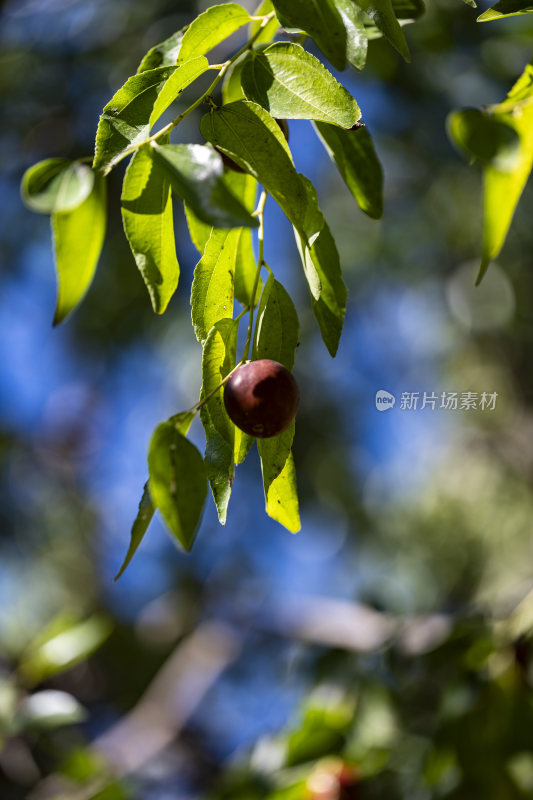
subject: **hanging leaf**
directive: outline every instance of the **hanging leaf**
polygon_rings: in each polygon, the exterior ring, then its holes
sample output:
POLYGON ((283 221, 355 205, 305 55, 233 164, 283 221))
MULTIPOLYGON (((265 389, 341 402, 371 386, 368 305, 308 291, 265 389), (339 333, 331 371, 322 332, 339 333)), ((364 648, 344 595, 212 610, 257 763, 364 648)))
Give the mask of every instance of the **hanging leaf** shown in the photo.
POLYGON ((94 173, 90 167, 77 161, 71 163, 68 159, 55 158, 42 161, 32 166, 24 173, 21 184, 21 196, 23 201, 28 208, 39 213, 48 214, 63 213, 71 211, 80 205, 90 194, 94 185, 94 173))
POLYGON ((148 457, 150 493, 156 506, 160 511, 173 537, 188 551, 192 548, 198 529, 207 493, 207 481, 203 460, 198 450, 178 429, 176 425, 169 421, 161 424, 155 429, 150 445, 148 457))
POLYGON ((207 70, 209 65, 207 59, 200 57, 177 67, 164 66, 144 71, 129 78, 104 108, 99 123, 97 131, 93 168, 108 172, 134 147, 147 139, 155 122, 186 87, 207 70))
POLYGON ((449 135, 461 150, 469 156, 471 160, 476 161, 485 166, 491 165, 502 171, 510 171, 516 166, 520 156, 521 145, 519 136, 513 127, 506 122, 498 119, 489 112, 474 108, 467 108, 448 115, 447 126, 449 135))
POLYGON ((147 530, 155 512, 155 508, 150 493, 148 481, 146 482, 139 505, 137 516, 132 526, 130 544, 124 560, 119 570, 114 579, 115 581, 119 579, 131 561, 139 546, 147 530))
POLYGON ((94 276, 104 240, 107 216, 105 178, 96 174, 92 191, 83 203, 69 213, 53 214, 51 222, 53 234, 55 261, 58 284, 58 297, 53 324, 57 326, 78 305, 88 289, 94 276))
POLYGON ((360 207, 368 216, 377 219, 381 218, 383 211, 383 171, 375 151, 372 140, 366 127, 357 127, 352 130, 343 130, 338 127, 322 123, 315 123, 315 128, 330 157, 335 163, 344 181, 360 207))
MULTIPOLYGON (((220 523, 225 524, 228 506, 234 479, 234 449, 235 427, 227 415, 223 400, 223 388, 220 388, 200 410, 200 417, 205 430, 206 438, 205 464, 208 478, 217 509, 220 523)), ((208 397, 235 366, 237 342, 238 321, 230 319, 221 319, 210 330, 204 346, 202 362, 202 397, 208 397)))
POLYGON ((533 13, 533 4, 528 0, 498 0, 500 1, 480 15, 477 19, 478 22, 490 21, 501 18, 533 13))
POLYGON ((179 272, 179 265, 176 257, 171 192, 169 183, 165 174, 152 158, 151 148, 143 147, 134 156, 125 174, 121 199, 123 226, 136 262, 149 292, 154 311, 160 314, 164 312, 178 284, 179 272))
POLYGON ((249 14, 242 6, 235 3, 227 3, 210 7, 196 18, 188 27, 183 37, 179 54, 180 62, 205 54, 232 34, 252 20, 249 14))
POLYGON ((306 221, 304 225, 304 231, 307 235, 307 241, 299 230, 295 228, 296 240, 311 293, 313 311, 318 323, 323 340, 331 356, 335 356, 338 346, 343 325, 346 303, 347 291, 342 279, 339 257, 334 239, 318 205, 316 190, 311 182, 305 177, 301 176, 308 197, 306 221))
POLYGON ((271 0, 281 25, 291 32, 295 29, 304 31, 311 36, 319 48, 330 62, 339 70, 343 70, 346 63, 347 33, 341 16, 332 0, 271 0))
POLYGON ((298 224, 302 221, 306 200, 305 194, 294 166, 286 140, 274 119, 258 104, 247 101, 237 101, 212 111, 202 117, 200 128, 203 136, 236 162, 247 172, 255 177, 276 200, 293 224, 298 224))
POLYGON ((294 436, 294 422, 286 431, 275 437, 256 440, 261 461, 267 514, 293 533, 299 531, 301 526, 300 522, 295 469, 291 449, 294 436))
POLYGON ((364 11, 387 40, 398 51, 405 61, 410 62, 410 53, 400 24, 394 12, 392 0, 358 0, 358 6, 364 11))
POLYGON ((187 26, 182 29, 178 30, 165 40, 151 48, 143 58, 136 72, 139 73, 160 67, 171 66, 176 66, 183 36, 187 28, 187 26))
MULTIPOLYGON (((278 31, 280 27, 279 21, 275 15, 262 29, 259 33, 261 22, 257 20, 251 23, 249 29, 251 38, 255 36, 254 43, 256 46, 263 43, 270 43, 278 31)), ((271 0, 263 0, 254 12, 253 16, 258 17, 265 16, 273 12, 274 10, 271 0)))
POLYGON ((266 283, 261 298, 258 310, 252 356, 252 360, 265 359, 271 359, 284 365, 289 371, 294 367, 295 350, 298 345, 299 323, 297 313, 291 298, 283 286, 271 274, 266 283))
POLYGON ((239 241, 239 230, 213 230, 202 257, 196 266, 194 276, 191 293, 191 300, 192 320, 197 338, 200 342, 205 342, 209 332, 216 322, 224 318, 231 318, 233 314, 234 273, 239 241))
POLYGON ((223 163, 219 154, 209 146, 192 144, 158 146, 153 148, 153 157, 165 172, 175 193, 184 201, 201 221, 219 228, 227 228, 240 227, 244 225, 255 227, 259 224, 238 199, 231 193, 223 179, 223 163))
POLYGON ((281 42, 272 45, 260 53, 252 52, 248 57, 242 71, 242 85, 247 98, 265 108, 273 117, 287 119, 315 119, 350 129, 360 117, 361 113, 357 104, 350 94, 317 59, 299 45, 281 42))
POLYGON ((368 39, 365 28, 364 21, 364 16, 361 10, 350 0, 335 0, 336 6, 342 18, 347 33, 346 52, 348 63, 357 70, 361 70, 365 67, 368 47, 368 39))

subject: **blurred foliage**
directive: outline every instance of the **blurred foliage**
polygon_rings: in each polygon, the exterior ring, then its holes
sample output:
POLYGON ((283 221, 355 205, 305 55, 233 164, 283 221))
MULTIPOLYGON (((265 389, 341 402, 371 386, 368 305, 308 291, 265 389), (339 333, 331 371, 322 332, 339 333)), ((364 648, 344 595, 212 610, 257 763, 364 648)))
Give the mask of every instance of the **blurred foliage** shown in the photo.
MULTIPOLYGON (((498 102, 530 59, 533 27, 529 16, 475 26, 475 11, 454 0, 438 0, 406 31, 413 62, 407 66, 379 39, 370 43, 368 71, 349 80, 384 163, 387 193, 384 220, 376 222, 355 211, 346 189, 325 158, 313 167, 320 171, 321 203, 335 233, 351 289, 347 324, 338 358, 331 362, 314 334, 300 279, 289 277, 303 314, 297 368, 303 398, 295 445, 305 526, 288 545, 274 526, 255 524, 254 504, 262 500, 247 483, 235 501, 235 523, 222 533, 206 518, 199 555, 179 557, 168 544, 140 550, 130 578, 111 588, 144 477, 127 472, 131 459, 142 461, 144 444, 125 448, 179 406, 175 396, 196 391, 190 354, 199 355, 180 317, 187 316, 187 289, 181 289, 163 321, 153 315, 115 213, 95 286, 65 331, 61 356, 70 366, 61 380, 84 384, 80 396, 46 396, 34 418, 15 417, 26 391, 2 379, 0 392, 7 414, 0 436, 0 740, 0 797, 4 800, 213 798, 307 800, 402 799, 510 800, 533 797, 533 664, 531 635, 533 428, 531 224, 533 197, 527 188, 502 256, 481 284, 485 295, 472 293, 481 233, 481 178, 460 157, 446 137, 445 118, 453 108, 498 102), (281 574, 295 590, 365 601, 390 632, 367 650, 307 637, 298 614, 287 638, 290 599, 280 589, 281 574), (496 412, 408 417, 401 428, 367 411, 377 387, 488 391, 500 393, 496 412), (135 768, 114 770, 119 756, 101 744, 105 732, 130 730, 146 692, 160 685, 175 657, 179 666, 166 702, 149 708, 136 739, 125 738, 135 768), (149 760, 142 759, 162 708, 176 715, 175 727, 149 760), (118 437, 118 423, 136 410, 146 384, 153 413, 145 427, 134 417, 111 453, 103 444, 118 437), (198 641, 198 626, 214 617, 228 628, 198 641), (222 675, 198 687, 205 670, 219 662, 222 675), (159 372, 133 356, 144 348, 161 366, 159 372), (118 487, 110 502, 102 487, 115 481, 118 487), (122 520, 117 534, 105 513, 122 520), (106 471, 103 453, 114 462, 106 471)), ((194 2, 84 2, 9 0, 2 5, 0 92, 9 123, 0 130, 4 222, 0 244, 5 320, 14 297, 25 327, 6 331, 5 363, 21 362, 27 384, 39 389, 48 348, 42 308, 53 309, 51 265, 41 253, 48 247, 48 229, 19 206, 17 185, 24 168, 43 156, 83 157, 92 150, 92 132, 100 109, 149 48, 201 9, 194 2), (25 351, 23 331, 34 325, 33 338, 25 351)), ((189 285, 195 255, 181 251, 176 219, 184 287, 189 285)), ((288 247, 274 252, 292 277, 297 255, 288 247)), ((118 208, 121 175, 112 176, 110 209, 118 208)), ((187 134, 195 141, 198 120, 191 119, 187 134)), ((301 159, 310 143, 302 134, 301 159)))

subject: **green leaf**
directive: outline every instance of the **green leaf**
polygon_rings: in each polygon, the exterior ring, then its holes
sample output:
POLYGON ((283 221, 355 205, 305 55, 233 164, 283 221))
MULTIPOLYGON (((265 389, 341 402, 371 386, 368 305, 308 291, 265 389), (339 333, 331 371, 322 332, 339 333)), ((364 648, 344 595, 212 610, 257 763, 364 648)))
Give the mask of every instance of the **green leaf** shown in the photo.
MULTIPOLYGON (((126 556, 122 565, 114 580, 118 580, 129 564, 140 544, 145 534, 152 519, 156 509, 151 497, 148 480, 144 487, 143 494, 140 502, 137 516, 132 526, 130 544, 126 556)), ((187 411, 175 415, 168 420, 184 437, 186 435, 194 418, 194 413, 187 411)))
POLYGON ((365 67, 368 45, 368 39, 365 28, 363 14, 359 8, 350 0, 335 0, 337 9, 341 16, 347 33, 346 54, 349 64, 357 70, 361 70, 365 67))
POLYGON ((72 162, 66 159, 54 158, 42 161, 32 166, 24 173, 21 184, 21 197, 26 206, 34 211, 45 214, 63 213, 71 211, 80 205, 92 191, 94 184, 94 174, 90 167, 78 161, 72 162))
MULTIPOLYGON (((392 0, 393 8, 395 15, 398 19, 413 20, 417 19, 424 14, 425 10, 424 0, 392 0)), ((475 6, 473 0, 464 0, 475 6)))
POLYGON ((139 73, 160 67, 171 66, 175 66, 177 63, 182 40, 187 27, 177 31, 165 40, 159 43, 150 49, 143 58, 136 72, 139 73))
MULTIPOLYGON (((220 388, 200 410, 200 417, 205 430, 206 438, 205 464, 220 523, 225 525, 228 505, 234 480, 234 449, 235 427, 227 415, 223 400, 223 388, 220 388)), ((202 365, 202 398, 212 393, 235 365, 237 343, 238 321, 230 319, 221 319, 210 330, 204 346, 202 365)))
POLYGON ((310 35, 329 61, 339 70, 344 69, 346 63, 347 33, 341 16, 332 0, 272 0, 276 13, 281 25, 290 31, 295 28, 304 31, 310 35))
POLYGON ((130 544, 124 560, 119 570, 114 579, 115 581, 119 579, 131 561, 141 542, 147 530, 155 512, 155 508, 150 493, 148 481, 146 482, 140 502, 137 515, 132 527, 131 533, 130 544))
POLYGON ((262 52, 250 54, 243 68, 242 75, 242 86, 248 99, 261 105, 275 118, 314 119, 348 128, 354 125, 361 115, 359 107, 348 91, 339 83, 320 61, 299 45, 280 42, 272 45, 262 52))
POLYGON ((257 443, 261 462, 267 514, 294 534, 301 529, 294 462, 291 450, 294 433, 294 422, 290 427, 280 435, 270 438, 258 439, 257 443))
POLYGON ((308 197, 306 225, 304 229, 307 234, 307 244, 302 232, 295 229, 295 234, 298 247, 311 293, 313 311, 317 320, 323 340, 331 356, 335 356, 338 346, 343 325, 346 303, 347 291, 342 279, 339 257, 334 239, 318 205, 316 191, 312 183, 305 177, 301 176, 308 197), (319 230, 318 235, 311 232, 319 230))
POLYGON ((252 356, 252 360, 265 359, 271 359, 282 364, 289 370, 293 369, 296 347, 298 346, 299 324, 297 313, 291 298, 283 286, 270 274, 262 294, 258 310, 252 356))
POLYGON ((201 221, 219 228, 240 227, 244 225, 256 227, 258 222, 228 188, 223 178, 223 162, 219 154, 209 146, 193 144, 155 146, 153 150, 153 157, 166 173, 173 189, 184 201, 201 221))
POLYGON ((170 531, 177 541, 188 551, 192 548, 200 521, 207 493, 207 481, 203 460, 198 450, 178 429, 171 421, 160 424, 155 430, 150 445, 148 457, 150 493, 156 506, 160 511, 170 531))
POLYGON ((343 130, 338 127, 322 123, 315 123, 315 129, 330 157, 335 163, 344 181, 360 207, 368 216, 378 219, 383 215, 383 173, 381 165, 377 157, 370 135, 365 127, 357 127, 352 130, 343 130))
POLYGON ((176 257, 171 192, 169 183, 164 172, 152 159, 151 148, 143 146, 134 156, 129 165, 124 178, 121 201, 123 226, 136 262, 149 292, 154 311, 160 314, 164 312, 178 284, 179 272, 179 265, 176 257))
POLYGON ((185 215, 189 232, 192 242, 201 255, 203 253, 207 242, 211 234, 213 226, 201 221, 187 204, 185 204, 185 215))
POLYGON ((97 266, 104 239, 107 216, 105 178, 96 174, 92 191, 83 203, 71 212, 53 215, 51 220, 53 235, 55 260, 58 283, 58 297, 53 324, 57 326, 77 306, 90 286, 97 266))
POLYGON ((249 13, 241 6, 235 3, 227 3, 210 7, 196 18, 189 26, 183 37, 179 54, 180 63, 191 58, 205 54, 251 20, 249 13))
POLYGON ((93 167, 102 170, 106 173, 133 148, 146 140, 154 123, 183 90, 208 69, 207 59, 200 57, 177 67, 164 66, 144 71, 129 78, 104 108, 99 123, 97 131, 93 167))
POLYGON ((448 134, 462 151, 466 153, 472 160, 477 161, 484 165, 491 165, 504 172, 513 170, 520 156, 520 139, 514 128, 506 122, 497 118, 489 113, 475 108, 468 108, 452 113, 448 116, 447 122, 448 134))
POLYGON ((209 332, 216 322, 224 318, 232 318, 233 312, 234 275, 239 239, 239 230, 218 230, 214 229, 211 234, 202 257, 196 266, 194 276, 191 293, 192 320, 197 338, 200 342, 205 342, 209 332))
POLYGON ((492 260, 497 257, 504 243, 517 205, 533 166, 533 61, 531 61, 505 100, 501 103, 487 109, 496 119, 514 128, 520 140, 520 154, 512 170, 503 171, 490 163, 485 169, 484 178, 484 225, 482 262, 476 284, 480 282, 492 260))
POLYGON ((410 62, 410 53, 400 24, 394 12, 392 0, 358 0, 357 4, 370 18, 383 35, 389 42, 400 54, 406 61, 410 62))
POLYGON ((255 437, 253 437, 236 427, 235 428, 235 435, 234 456, 235 466, 243 463, 256 440, 255 437))
MULTIPOLYGON (((250 37, 257 36, 254 40, 255 45, 271 42, 280 28, 279 21, 275 15, 262 29, 260 33, 258 34, 261 25, 260 21, 252 22, 250 26, 250 37)), ((263 0, 256 9, 253 16, 256 17, 265 16, 273 12, 274 8, 271 0, 263 0)))
POLYGON ((241 100, 211 111, 202 117, 200 128, 204 138, 216 145, 227 155, 257 179, 279 204, 284 212, 295 225, 301 224, 305 211, 306 196, 293 163, 287 143, 278 125, 272 117, 258 104, 241 100))
POLYGON ((488 21, 519 15, 533 13, 533 4, 528 0, 500 0, 496 4, 480 15, 477 19, 478 22, 488 21))

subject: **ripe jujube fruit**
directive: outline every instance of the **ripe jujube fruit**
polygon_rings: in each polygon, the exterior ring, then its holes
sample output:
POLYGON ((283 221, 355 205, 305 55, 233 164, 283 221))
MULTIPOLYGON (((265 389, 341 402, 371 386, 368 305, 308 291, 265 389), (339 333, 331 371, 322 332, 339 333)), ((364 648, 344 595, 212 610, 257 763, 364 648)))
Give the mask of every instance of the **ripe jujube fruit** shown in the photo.
MULTIPOLYGON (((219 147, 215 144, 215 148, 221 157, 225 166, 233 171, 241 173, 247 172, 230 157, 221 151, 219 147)), ((287 142, 289 141, 289 127, 286 119, 276 119, 275 120, 283 133, 287 142)))
POLYGON ((250 435, 261 438, 267 438, 275 436, 287 429, 295 417, 299 402, 299 390, 293 375, 281 364, 268 358, 245 363, 236 369, 227 382, 224 389, 224 402, 227 413, 236 426, 250 435))

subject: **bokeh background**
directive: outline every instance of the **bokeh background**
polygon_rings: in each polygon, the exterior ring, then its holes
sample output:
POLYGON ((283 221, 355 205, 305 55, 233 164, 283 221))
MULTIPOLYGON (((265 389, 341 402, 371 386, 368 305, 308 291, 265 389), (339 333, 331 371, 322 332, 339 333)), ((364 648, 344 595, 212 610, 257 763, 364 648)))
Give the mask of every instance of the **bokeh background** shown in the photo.
MULTIPOLYGON (((445 118, 453 108, 499 102, 531 58, 533 27, 528 16, 478 26, 475 11, 456 0, 431 1, 424 17, 405 30, 413 56, 408 66, 381 40, 371 42, 367 69, 339 76, 359 102, 385 171, 385 216, 379 223, 361 214, 307 122, 289 123, 295 165, 316 183, 323 209, 337 239, 350 299, 339 354, 331 360, 317 333, 291 230, 272 200, 266 213, 266 259, 290 291, 301 319, 301 340, 295 370, 302 394, 295 444, 303 527, 294 537, 265 516, 258 455, 253 451, 238 471, 226 527, 220 527, 210 501, 192 554, 180 553, 156 518, 127 572, 115 583, 146 476, 146 453, 151 431, 159 422, 197 401, 201 351, 191 328, 188 298, 196 257, 180 209, 176 218, 176 244, 182 272, 178 291, 164 317, 156 317, 123 235, 119 210, 123 164, 110 175, 109 228, 96 279, 81 307, 64 326, 51 329, 56 289, 48 219, 30 214, 18 198, 23 169, 46 156, 80 157, 91 153, 99 112, 148 50, 210 4, 164 0, 6 0, 0 9, 1 176, 0 409, 0 792, 1 800, 243 798, 376 798, 508 800, 533 796, 533 699, 529 634, 533 620, 533 508, 532 247, 533 194, 526 188, 499 264, 493 264, 480 288, 474 290, 481 240, 481 175, 458 156, 446 135, 445 118), (497 392, 495 410, 401 409, 401 392, 497 392), (374 394, 383 388, 397 396, 395 408, 378 412, 374 394)), ((201 141, 196 115, 179 127, 179 141, 201 141)), ((202 428, 196 420, 190 435, 202 447, 202 428)))

